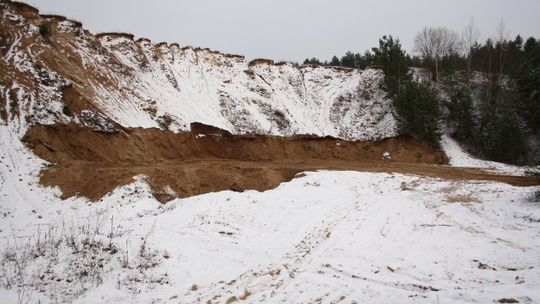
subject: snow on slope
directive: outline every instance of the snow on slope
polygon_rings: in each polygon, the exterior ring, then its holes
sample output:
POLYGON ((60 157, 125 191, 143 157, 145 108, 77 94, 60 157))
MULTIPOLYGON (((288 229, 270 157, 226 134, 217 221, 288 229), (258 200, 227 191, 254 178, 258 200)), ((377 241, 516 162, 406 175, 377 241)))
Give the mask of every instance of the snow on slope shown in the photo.
POLYGON ((271 191, 238 193, 228 191, 181 199, 162 205, 154 200, 142 176, 130 185, 119 188, 95 205, 78 197, 62 202, 58 199, 59 190, 39 187, 37 183, 40 161, 21 144, 14 132, 2 126, 0 132, 2 142, 8 144, 0 146, 0 215, 0 244, 2 259, 0 270, 0 297, 7 303, 17 302, 19 297, 30 301, 90 303, 100 302, 141 303, 157 302, 205 303, 210 299, 221 304, 235 296, 249 303, 269 302, 322 303, 348 302, 369 303, 487 303, 504 298, 512 298, 524 303, 540 302, 540 204, 530 200, 537 187, 519 188, 497 183, 438 180, 413 176, 351 172, 310 172, 271 191))
MULTIPOLYGON (((328 135, 358 139, 368 139, 388 137, 395 134, 395 123, 390 110, 390 102, 380 88, 382 84, 382 74, 378 71, 335 70, 321 67, 297 67, 292 64, 275 65, 263 62, 249 66, 243 59, 229 57, 209 50, 181 49, 177 46, 163 46, 158 49, 162 57, 156 61, 149 60, 146 68, 139 68, 130 56, 137 49, 141 49, 148 58, 152 58, 153 46, 148 41, 135 42, 128 39, 104 37, 101 41, 110 48, 123 64, 131 66, 136 71, 133 77, 119 82, 135 83, 134 100, 155 100, 156 116, 168 115, 177 119, 182 124, 177 127, 184 130, 190 122, 197 121, 212 125, 238 133, 250 132, 281 135, 304 134, 328 135)), ((135 114, 127 113, 116 118, 125 125, 138 126, 140 120, 129 121, 135 114)), ((116 100, 109 105, 114 105, 123 101, 116 100)), ((111 108, 110 115, 115 115, 111 108)))
MULTIPOLYGON (((309 66, 300 66, 290 63, 274 63, 268 60, 257 60, 249 63, 241 56, 224 54, 207 49, 181 47, 177 44, 153 44, 147 39, 134 40, 130 34, 102 34, 94 36, 73 22, 52 17, 24 17, 11 5, 1 2, 0 23, 9 30, 5 34, 9 51, 5 61, 6 69, 14 76, 4 79, 2 90, 5 106, 14 99, 10 94, 15 88, 7 85, 20 78, 23 84, 18 86, 17 91, 25 94, 18 99, 21 114, 34 123, 50 123, 54 121, 70 121, 69 117, 62 115, 62 89, 71 86, 82 98, 81 105, 104 114, 112 120, 126 127, 162 127, 177 131, 188 129, 191 122, 200 122, 226 129, 234 133, 258 133, 280 135, 306 134, 327 135, 350 139, 372 140, 396 136, 396 122, 392 114, 391 103, 383 89, 383 75, 381 71, 309 66), (39 34, 38 25, 47 21, 51 26, 51 36, 45 39, 39 34), (34 115, 34 109, 43 104, 44 99, 51 108, 43 115, 34 115)), ((72 120, 76 122, 81 118, 76 116, 72 120)))
POLYGON ((490 161, 483 160, 475 158, 462 149, 459 143, 446 134, 442 136, 441 143, 442 148, 448 157, 450 165, 455 166, 463 167, 480 168, 500 174, 505 174, 523 176, 527 175, 531 172, 539 172, 540 167, 516 166, 490 161))

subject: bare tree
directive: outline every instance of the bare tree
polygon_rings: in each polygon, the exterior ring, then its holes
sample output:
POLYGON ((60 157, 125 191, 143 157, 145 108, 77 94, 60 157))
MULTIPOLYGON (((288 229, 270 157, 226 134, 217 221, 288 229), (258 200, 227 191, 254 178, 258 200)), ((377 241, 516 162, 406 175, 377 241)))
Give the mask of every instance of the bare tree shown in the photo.
POLYGON ((504 42, 507 38, 508 34, 507 32, 506 25, 503 19, 501 19, 497 26, 496 41, 500 43, 504 42))
POLYGON ((504 56, 504 51, 507 34, 506 27, 503 19, 502 18, 497 27, 497 34, 496 41, 499 46, 499 61, 498 82, 500 83, 503 72, 504 56))
POLYGON ((465 27, 462 33, 462 44, 464 53, 467 58, 467 72, 470 77, 472 69, 472 50, 473 48, 480 38, 480 31, 476 28, 474 17, 471 17, 469 24, 465 27))
POLYGON ((432 76, 434 81, 438 83, 439 77, 439 65, 441 60, 445 57, 459 50, 460 44, 459 36, 456 32, 445 27, 431 28, 426 27, 417 33, 415 40, 415 51, 419 53, 424 59, 426 59, 432 63, 432 76))

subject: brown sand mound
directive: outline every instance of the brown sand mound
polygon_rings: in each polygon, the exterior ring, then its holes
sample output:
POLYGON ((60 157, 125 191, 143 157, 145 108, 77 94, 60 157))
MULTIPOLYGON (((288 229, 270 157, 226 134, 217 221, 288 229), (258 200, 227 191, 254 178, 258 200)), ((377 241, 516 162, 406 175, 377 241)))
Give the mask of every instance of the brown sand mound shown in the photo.
POLYGON ((181 197, 228 189, 239 191, 253 189, 261 191, 273 188, 282 182, 291 180, 300 171, 325 169, 409 173, 437 177, 459 179, 482 179, 502 181, 516 185, 527 185, 540 184, 540 179, 494 175, 473 169, 439 166, 448 162, 444 153, 412 137, 398 137, 375 142, 351 142, 328 137, 298 136, 288 138, 257 135, 234 135, 216 128, 194 123, 192 131, 178 134, 157 129, 133 128, 110 134, 100 133, 73 125, 36 126, 29 130, 23 140, 39 157, 56 164, 43 170, 40 182, 46 186, 59 186, 63 192, 63 198, 80 195, 95 201, 118 186, 131 183, 133 176, 141 174, 146 175, 157 199, 164 202, 175 197, 165 190, 169 187, 181 197), (383 152, 389 152, 391 159, 383 159, 383 152))

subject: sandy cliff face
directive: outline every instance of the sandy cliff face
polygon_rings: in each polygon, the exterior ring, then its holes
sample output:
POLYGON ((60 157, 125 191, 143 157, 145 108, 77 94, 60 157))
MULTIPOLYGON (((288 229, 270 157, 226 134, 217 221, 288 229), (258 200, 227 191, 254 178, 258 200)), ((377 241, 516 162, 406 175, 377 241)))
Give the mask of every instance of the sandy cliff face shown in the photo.
POLYGON ((13 2, 1 2, 0 7, 0 47, 2 55, 0 62, 0 108, 3 122, 11 121, 19 127, 22 134, 29 125, 37 123, 73 122, 105 131, 123 127, 158 127, 175 131, 188 130, 191 122, 201 122, 228 130, 235 134, 254 133, 290 136, 296 134, 328 135, 347 139, 370 140, 396 136, 396 122, 391 112, 390 101, 382 90, 383 76, 381 71, 305 66, 261 60, 247 62, 243 56, 224 54, 210 50, 163 43, 155 44, 146 39, 135 40, 130 34, 112 33, 94 35, 82 28, 80 23, 57 16, 39 15, 38 11, 26 5, 13 2), (48 26, 49 35, 40 34, 39 26, 48 26))

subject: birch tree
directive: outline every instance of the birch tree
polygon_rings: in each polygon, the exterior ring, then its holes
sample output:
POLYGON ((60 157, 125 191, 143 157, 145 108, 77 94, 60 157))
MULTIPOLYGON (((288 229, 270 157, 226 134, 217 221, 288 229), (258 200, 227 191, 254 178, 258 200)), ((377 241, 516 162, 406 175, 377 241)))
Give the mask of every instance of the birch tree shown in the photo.
POLYGON ((503 73, 504 57, 505 46, 507 33, 506 32, 506 27, 503 19, 502 18, 497 27, 497 36, 496 38, 499 50, 499 61, 498 80, 499 84, 500 84, 503 73))
POLYGON ((477 44, 480 37, 480 32, 476 27, 474 18, 471 18, 469 23, 464 29, 462 33, 462 43, 464 54, 467 58, 467 71, 469 78, 472 70, 472 51, 473 47, 477 44))
POLYGON ((432 66, 432 77, 435 82, 439 82, 439 68, 441 60, 445 57, 459 50, 460 44, 459 36, 456 32, 445 27, 430 28, 426 27, 417 33, 415 40, 415 52, 419 53, 422 57, 430 62, 432 66))

